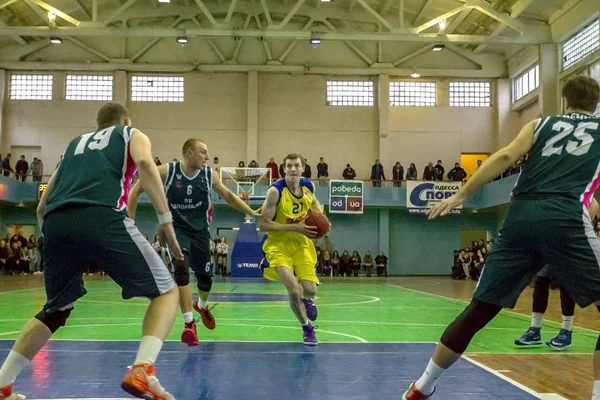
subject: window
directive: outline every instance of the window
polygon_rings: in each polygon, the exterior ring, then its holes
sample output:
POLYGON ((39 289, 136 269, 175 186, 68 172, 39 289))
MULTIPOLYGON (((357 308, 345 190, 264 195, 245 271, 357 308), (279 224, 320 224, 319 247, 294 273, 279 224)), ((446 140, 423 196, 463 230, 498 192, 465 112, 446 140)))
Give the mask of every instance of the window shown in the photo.
POLYGON ((91 75, 67 75, 66 80, 66 99, 71 100, 109 101, 113 100, 113 76, 91 75))
POLYGON ((180 76, 132 76, 131 97, 131 101, 152 102, 184 102, 184 78, 180 76))
POLYGON ((412 82, 390 82, 390 92, 389 94, 391 106, 436 106, 436 86, 435 82, 412 82))
POLYGON ((450 106, 461 107, 489 107, 491 104, 490 82, 450 82, 450 106))
POLYGON ((372 81, 327 81, 327 105, 332 106, 374 106, 374 86, 372 81))
POLYGON ((539 65, 536 64, 535 66, 526 71, 518 77, 514 79, 513 88, 513 101, 516 101, 522 98, 534 90, 539 87, 539 65))
POLYGON ((19 74, 11 75, 10 98, 12 100, 52 100, 53 79, 53 75, 39 75, 19 74))
POLYGON ((594 51, 599 48, 600 37, 599 28, 599 20, 596 20, 574 36, 565 42, 563 46, 563 70, 570 67, 594 51))

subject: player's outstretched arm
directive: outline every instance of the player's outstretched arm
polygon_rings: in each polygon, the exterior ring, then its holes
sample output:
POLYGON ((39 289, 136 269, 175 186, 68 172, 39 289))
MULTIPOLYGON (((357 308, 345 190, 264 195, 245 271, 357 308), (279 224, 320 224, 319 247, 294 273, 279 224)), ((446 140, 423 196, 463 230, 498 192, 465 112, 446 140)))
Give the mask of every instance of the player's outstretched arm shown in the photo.
MULTIPOLYGON (((141 183, 141 180, 138 180, 134 185, 130 192, 127 209, 129 217, 132 219, 135 219, 137 208, 139 202, 139 198, 144 191, 144 189, 141 183)), ((168 164, 163 164, 157 167, 160 175, 161 181, 164 182, 168 171, 168 164)))
POLYGON ((485 161, 472 177, 467 182, 455 195, 437 204, 428 211, 429 220, 437 217, 447 215, 454 208, 462 204, 467 197, 487 183, 491 181, 501 174, 518 160, 529 152, 533 144, 534 133, 538 120, 534 120, 523 127, 518 136, 507 146, 492 155, 489 159, 485 161))
POLYGON ((263 232, 282 231, 293 231, 302 233, 309 237, 313 237, 316 236, 316 227, 312 226, 307 226, 304 221, 296 224, 283 224, 273 221, 276 213, 280 194, 278 190, 272 187, 267 191, 267 195, 264 203, 262 207, 262 211, 260 219, 260 228, 263 232))
POLYGON ((260 214, 253 210, 242 200, 227 188, 222 182, 218 174, 213 174, 213 188, 218 195, 222 198, 232 207, 248 215, 255 216, 259 216, 260 214))
POLYGON ((159 222, 158 235, 162 245, 167 245, 176 259, 183 260, 183 254, 175 236, 172 220, 163 186, 158 169, 153 160, 151 148, 151 143, 148 137, 141 131, 134 129, 132 133, 130 144, 130 154, 137 167, 139 175, 139 181, 147 194, 158 216, 159 222))

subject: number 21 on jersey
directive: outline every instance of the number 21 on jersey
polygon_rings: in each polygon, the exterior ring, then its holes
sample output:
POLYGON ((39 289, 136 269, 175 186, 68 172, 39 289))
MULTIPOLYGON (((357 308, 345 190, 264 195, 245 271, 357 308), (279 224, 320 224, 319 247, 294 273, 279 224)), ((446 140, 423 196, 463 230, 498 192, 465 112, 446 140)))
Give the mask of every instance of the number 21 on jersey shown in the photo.
POLYGON ((547 157, 554 155, 561 155, 563 150, 572 155, 578 156, 586 154, 589 150, 594 141, 594 139, 588 131, 593 131, 598 129, 598 123, 594 122, 582 122, 575 126, 572 124, 565 121, 558 121, 553 125, 552 130, 558 133, 547 141, 542 151, 542 156, 547 157), (556 144, 563 139, 572 134, 576 140, 570 140, 563 144, 557 146, 556 144))

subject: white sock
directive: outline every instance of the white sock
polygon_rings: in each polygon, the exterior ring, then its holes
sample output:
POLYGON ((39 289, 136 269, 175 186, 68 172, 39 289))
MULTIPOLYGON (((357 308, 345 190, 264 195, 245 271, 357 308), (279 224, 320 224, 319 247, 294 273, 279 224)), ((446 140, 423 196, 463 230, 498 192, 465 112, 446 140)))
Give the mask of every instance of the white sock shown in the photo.
POLYGON ((193 316, 193 312, 185 312, 187 313, 183 313, 183 317, 184 321, 186 324, 190 323, 194 320, 193 316))
POLYGON ((200 308, 205 308, 208 303, 208 299, 205 301, 200 298, 199 297, 198 304, 200 308))
POLYGON ((593 395, 592 400, 600 400, 600 380, 595 380, 593 386, 593 395))
POLYGON ((542 323, 543 319, 544 313, 534 313, 536 312, 532 313, 532 318, 531 327, 537 328, 541 328, 542 323))
POLYGON ((304 322, 306 323, 300 324, 304 327, 305 327, 309 325, 309 320, 308 319, 304 322))
POLYGON ((136 359, 134 365, 149 363, 154 364, 163 345, 163 341, 157 337, 151 336, 144 336, 141 340, 140 345, 136 359))
POLYGON ((30 361, 24 356, 19 353, 15 352, 11 350, 0 370, 0 387, 8 386, 14 382, 17 376, 21 373, 23 369, 29 365, 30 361))
POLYGON ((563 314, 562 319, 562 329, 569 330, 567 331, 572 331, 573 329, 573 324, 574 316, 564 316, 563 314))
POLYGON ((434 392, 437 379, 446 371, 434 363, 431 358, 425 371, 421 377, 416 383, 415 385, 418 390, 425 395, 430 395, 434 392))

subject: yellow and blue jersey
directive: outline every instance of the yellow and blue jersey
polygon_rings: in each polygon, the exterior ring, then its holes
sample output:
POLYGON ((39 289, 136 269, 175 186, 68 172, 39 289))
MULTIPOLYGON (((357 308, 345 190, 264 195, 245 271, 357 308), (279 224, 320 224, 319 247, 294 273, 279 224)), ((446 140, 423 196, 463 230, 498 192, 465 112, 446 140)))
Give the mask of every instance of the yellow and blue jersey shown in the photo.
MULTIPOLYGON (((279 191, 279 198, 275 215, 272 221, 282 224, 294 224, 306 218, 311 207, 314 197, 314 185, 308 178, 300 178, 300 186, 302 190, 302 194, 299 198, 291 192, 286 184, 285 179, 281 179, 270 185, 279 191)), ((269 238, 275 240, 289 240, 296 239, 303 240, 307 237, 299 232, 283 231, 275 231, 268 234, 269 238)))

